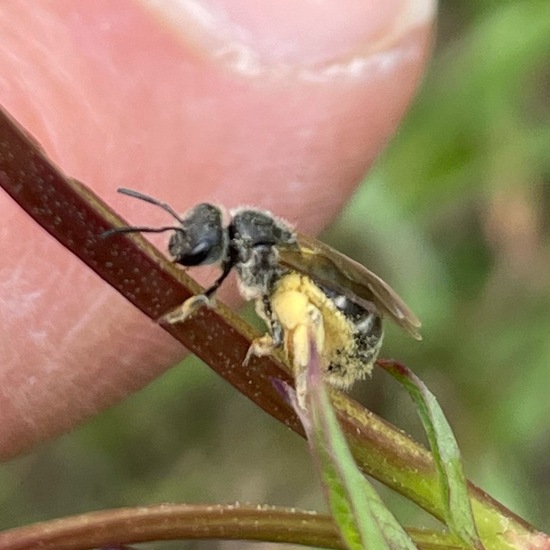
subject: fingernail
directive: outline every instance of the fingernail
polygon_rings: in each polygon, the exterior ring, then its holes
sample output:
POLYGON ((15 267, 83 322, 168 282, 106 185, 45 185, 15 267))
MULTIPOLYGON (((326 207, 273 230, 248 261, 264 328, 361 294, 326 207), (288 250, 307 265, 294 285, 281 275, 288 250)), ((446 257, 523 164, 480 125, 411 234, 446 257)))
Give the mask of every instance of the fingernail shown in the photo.
POLYGON ((141 0, 143 4, 158 17, 182 39, 197 49, 246 69, 252 69, 256 66, 322 66, 357 55, 367 55, 369 51, 378 51, 395 42, 413 28, 430 23, 436 8, 435 0, 338 0, 326 1, 310 0, 277 0, 273 2, 256 2, 248 0, 141 0))

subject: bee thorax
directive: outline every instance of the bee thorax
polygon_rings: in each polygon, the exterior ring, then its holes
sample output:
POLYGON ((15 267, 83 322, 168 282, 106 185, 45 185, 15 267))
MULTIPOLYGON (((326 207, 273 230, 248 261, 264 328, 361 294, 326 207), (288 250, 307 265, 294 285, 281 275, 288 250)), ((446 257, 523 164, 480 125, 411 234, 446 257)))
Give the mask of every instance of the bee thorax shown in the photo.
POLYGON ((280 277, 283 271, 279 265, 279 257, 276 247, 269 245, 262 245, 245 250, 241 249, 239 253, 240 261, 236 263, 236 269, 239 281, 239 289, 242 296, 247 300, 256 299, 270 292, 274 284, 280 277))

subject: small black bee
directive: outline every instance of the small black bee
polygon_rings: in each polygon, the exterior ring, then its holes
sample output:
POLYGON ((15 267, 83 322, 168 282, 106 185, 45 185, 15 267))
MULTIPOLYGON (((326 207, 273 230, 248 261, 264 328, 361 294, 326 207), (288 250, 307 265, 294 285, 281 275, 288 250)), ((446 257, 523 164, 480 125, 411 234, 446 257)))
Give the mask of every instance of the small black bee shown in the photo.
POLYGON ((224 224, 221 208, 208 203, 199 204, 180 216, 167 204, 132 190, 119 188, 119 192, 161 207, 177 220, 177 225, 158 227, 126 227, 107 231, 104 236, 116 233, 173 231, 167 248, 175 263, 188 267, 220 263, 221 275, 203 294, 192 297, 164 319, 170 323, 182 322, 211 299, 233 268, 237 271, 240 294, 247 300, 255 300, 257 313, 266 321, 269 333, 253 342, 245 359, 272 353, 275 348, 282 347, 298 375, 309 362, 310 339, 314 338, 324 365, 326 380, 335 387, 347 389, 357 380, 369 374, 380 350, 383 336, 382 317, 387 315, 413 337, 420 340, 420 322, 391 287, 368 269, 323 243, 295 232, 288 223, 267 211, 250 208, 238 208, 232 211, 229 223, 224 224))

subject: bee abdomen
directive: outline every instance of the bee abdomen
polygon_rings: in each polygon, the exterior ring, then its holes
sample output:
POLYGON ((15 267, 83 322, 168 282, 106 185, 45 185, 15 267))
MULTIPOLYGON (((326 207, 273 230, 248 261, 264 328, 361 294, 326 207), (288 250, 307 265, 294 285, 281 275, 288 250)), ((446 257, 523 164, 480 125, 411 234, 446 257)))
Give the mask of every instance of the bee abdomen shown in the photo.
POLYGON ((344 349, 338 349, 332 354, 330 362, 327 368, 327 378, 329 383, 337 388, 348 389, 357 379, 362 379, 371 373, 373 365, 381 348, 383 337, 382 319, 373 304, 373 311, 369 311, 351 301, 345 296, 323 288, 323 290, 332 301, 338 310, 342 313, 353 328, 352 343, 344 349))

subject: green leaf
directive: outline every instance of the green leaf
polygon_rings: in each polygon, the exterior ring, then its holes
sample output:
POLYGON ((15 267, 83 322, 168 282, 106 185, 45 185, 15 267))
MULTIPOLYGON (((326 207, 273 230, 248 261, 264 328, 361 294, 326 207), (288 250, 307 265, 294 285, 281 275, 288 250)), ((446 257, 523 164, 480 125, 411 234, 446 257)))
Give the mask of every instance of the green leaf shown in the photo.
POLYGON ((394 361, 380 360, 376 363, 394 376, 406 389, 414 401, 428 438, 438 474, 445 509, 446 523, 452 533, 469 546, 479 549, 484 548, 477 531, 473 516, 467 483, 465 478, 459 449, 451 428, 434 396, 420 379, 406 366, 394 361))
POLYGON ((291 400, 304 425, 311 451, 322 481, 328 505, 343 541, 349 549, 365 550, 365 548, 411 550, 416 548, 411 539, 393 515, 385 506, 374 489, 356 466, 338 422, 322 379, 319 357, 313 344, 307 373, 299 373, 297 377, 298 399, 291 389, 287 390, 291 400))

